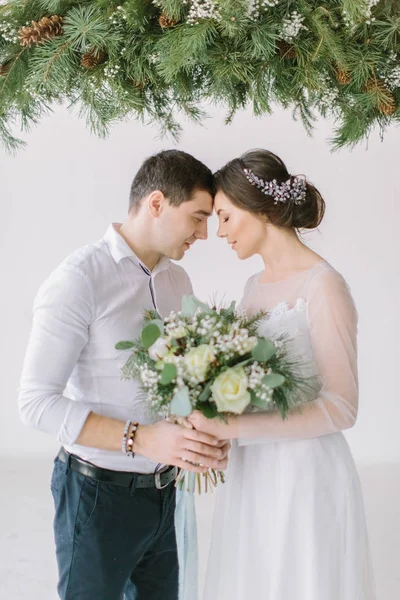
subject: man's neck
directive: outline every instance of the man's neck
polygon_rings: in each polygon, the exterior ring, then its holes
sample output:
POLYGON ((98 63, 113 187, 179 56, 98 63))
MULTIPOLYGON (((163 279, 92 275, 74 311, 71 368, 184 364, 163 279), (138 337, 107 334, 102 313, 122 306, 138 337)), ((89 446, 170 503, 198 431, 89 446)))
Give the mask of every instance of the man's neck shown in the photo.
POLYGON ((152 271, 159 262, 162 257, 159 253, 150 248, 148 242, 148 236, 142 227, 132 219, 124 222, 117 231, 123 238, 140 261, 151 271, 152 271))

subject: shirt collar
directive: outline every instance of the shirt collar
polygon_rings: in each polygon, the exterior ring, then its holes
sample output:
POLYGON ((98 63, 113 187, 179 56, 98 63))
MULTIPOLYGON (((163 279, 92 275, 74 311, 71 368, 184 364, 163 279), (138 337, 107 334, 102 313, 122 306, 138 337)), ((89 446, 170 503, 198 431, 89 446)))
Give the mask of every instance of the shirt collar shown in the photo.
POLYGON ((105 241, 110 251, 112 257, 117 264, 124 258, 128 258, 137 265, 142 267, 148 273, 154 275, 169 268, 171 265, 171 261, 167 257, 163 256, 154 268, 152 272, 143 264, 130 247, 125 240, 118 232, 119 228, 121 227, 121 223, 111 223, 108 228, 103 238, 105 241))

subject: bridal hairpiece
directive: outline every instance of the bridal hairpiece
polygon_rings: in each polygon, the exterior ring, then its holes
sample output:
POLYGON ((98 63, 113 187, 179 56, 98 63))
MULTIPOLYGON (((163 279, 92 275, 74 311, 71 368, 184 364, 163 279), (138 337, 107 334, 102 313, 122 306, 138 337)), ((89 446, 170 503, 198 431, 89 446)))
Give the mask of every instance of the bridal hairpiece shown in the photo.
POLYGON ((293 200, 295 204, 300 205, 306 201, 306 196, 307 186, 305 176, 301 175, 292 176, 285 182, 278 184, 276 180, 269 181, 265 181, 254 174, 250 169, 244 168, 243 170, 247 179, 253 186, 258 188, 263 194, 270 196, 274 199, 274 203, 277 204, 280 202, 284 203, 289 200, 293 200))

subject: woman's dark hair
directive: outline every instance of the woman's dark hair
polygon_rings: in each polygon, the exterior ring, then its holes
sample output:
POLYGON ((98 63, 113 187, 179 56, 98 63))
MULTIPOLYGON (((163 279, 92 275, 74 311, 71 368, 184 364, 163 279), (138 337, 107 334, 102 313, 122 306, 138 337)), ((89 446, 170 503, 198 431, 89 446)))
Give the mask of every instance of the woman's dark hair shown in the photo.
POLYGON ((278 156, 267 150, 258 149, 246 152, 239 158, 234 159, 228 163, 215 174, 216 189, 221 191, 239 208, 260 216, 265 216, 273 225, 298 229, 312 229, 318 227, 322 220, 325 210, 325 203, 320 193, 310 182, 306 181, 306 196, 304 202, 297 204, 292 200, 276 203, 273 197, 264 193, 250 183, 246 177, 243 169, 249 169, 259 178, 265 181, 275 181, 279 184, 288 181, 291 177, 284 163, 278 156))
POLYGON ((168 150, 161 152, 146 159, 135 176, 131 187, 129 209, 137 209, 140 205, 142 199, 155 190, 160 190, 173 206, 177 206, 192 199, 193 193, 197 191, 207 191, 213 198, 215 194, 214 179, 211 170, 205 165, 190 154, 177 150, 168 150))

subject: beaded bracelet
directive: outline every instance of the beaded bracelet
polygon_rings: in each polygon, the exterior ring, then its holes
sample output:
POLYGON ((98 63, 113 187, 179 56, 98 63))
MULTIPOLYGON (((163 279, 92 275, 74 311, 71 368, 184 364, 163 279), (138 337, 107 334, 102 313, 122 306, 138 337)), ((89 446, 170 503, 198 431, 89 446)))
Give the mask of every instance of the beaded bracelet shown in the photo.
POLYGON ((127 441, 126 452, 127 456, 133 458, 135 457, 135 452, 132 451, 135 436, 139 425, 140 424, 136 422, 132 424, 131 434, 130 432, 129 440, 127 441))
POLYGON ((127 437, 130 425, 132 424, 131 420, 127 420, 125 425, 122 443, 122 452, 126 454, 127 441, 127 437))

